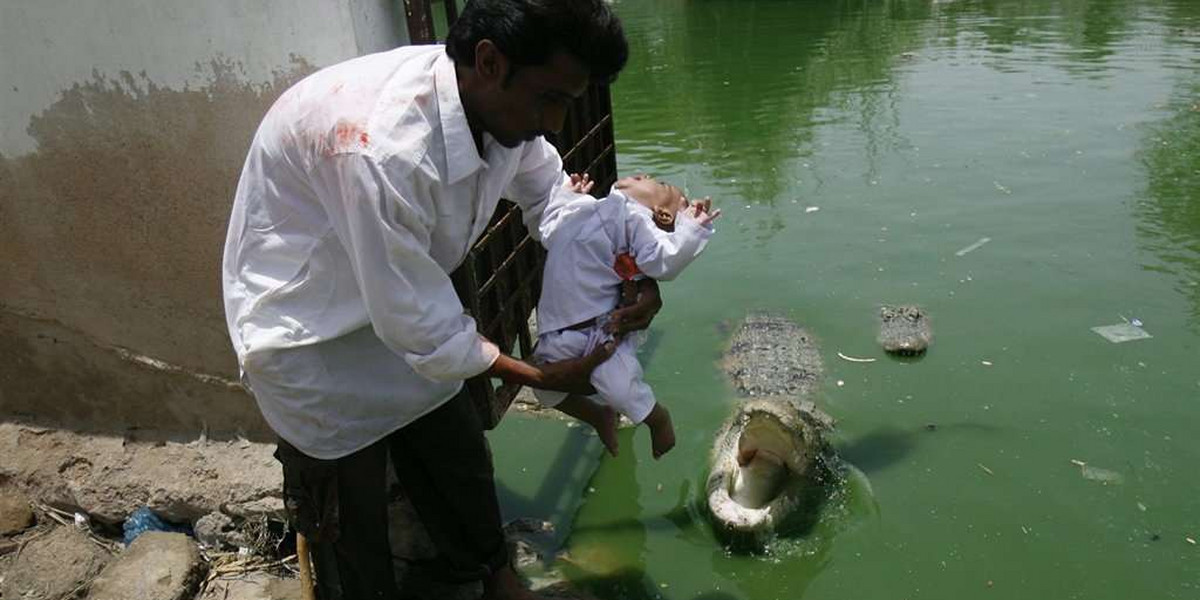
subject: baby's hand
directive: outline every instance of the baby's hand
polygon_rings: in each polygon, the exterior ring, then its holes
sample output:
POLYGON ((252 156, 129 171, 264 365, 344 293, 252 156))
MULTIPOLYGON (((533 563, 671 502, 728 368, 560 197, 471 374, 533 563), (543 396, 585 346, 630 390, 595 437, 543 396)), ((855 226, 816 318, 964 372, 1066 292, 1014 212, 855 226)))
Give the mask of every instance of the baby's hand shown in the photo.
POLYGON ((590 175, 586 173, 580 174, 576 173, 569 176, 569 180, 565 187, 570 191, 581 194, 589 194, 594 185, 594 181, 590 180, 590 175))
POLYGON ((691 202, 685 207, 683 212, 688 216, 694 219, 701 225, 707 227, 721 215, 721 209, 712 209, 711 204, 711 198, 706 197, 700 200, 691 202))

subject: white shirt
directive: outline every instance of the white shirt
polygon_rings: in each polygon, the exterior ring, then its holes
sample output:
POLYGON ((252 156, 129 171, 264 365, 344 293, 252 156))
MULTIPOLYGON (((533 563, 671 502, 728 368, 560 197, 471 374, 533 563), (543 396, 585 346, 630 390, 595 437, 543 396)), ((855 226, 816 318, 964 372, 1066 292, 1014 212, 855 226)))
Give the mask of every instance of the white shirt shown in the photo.
POLYGON ((223 282, 227 326, 242 368, 269 425, 295 447, 316 458, 337 458, 365 447, 433 409, 457 393, 465 379, 489 369, 500 351, 477 333, 475 321, 464 312, 449 277, 487 225, 501 195, 518 203, 535 238, 544 215, 577 196, 561 188, 565 178, 557 151, 541 137, 509 150, 485 134, 484 157, 478 156, 460 99, 453 62, 440 46, 412 46, 350 60, 316 72, 286 91, 267 112, 254 138, 237 189, 224 253, 223 282))
POLYGON ((615 189, 606 198, 596 199, 590 196, 582 196, 564 204, 542 223, 540 232, 548 253, 537 312, 539 335, 559 330, 608 313, 617 306, 622 279, 613 267, 619 253, 630 253, 642 274, 654 280, 672 280, 703 251, 713 230, 681 211, 677 214, 674 232, 663 231, 655 224, 650 210, 615 189))

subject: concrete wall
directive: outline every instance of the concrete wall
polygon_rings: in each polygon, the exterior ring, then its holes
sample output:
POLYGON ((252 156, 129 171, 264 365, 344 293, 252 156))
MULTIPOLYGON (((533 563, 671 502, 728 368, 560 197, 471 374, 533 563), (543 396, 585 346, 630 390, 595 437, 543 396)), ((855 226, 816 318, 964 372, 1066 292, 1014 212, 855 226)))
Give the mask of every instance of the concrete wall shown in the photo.
POLYGON ((233 384, 237 368, 225 330, 220 297, 220 258, 228 212, 244 155, 258 121, 279 93, 308 72, 343 59, 406 44, 402 13, 388 0, 78 0, 65 2, 1 2, 0 11, 0 419, 29 421, 84 430, 117 431, 137 429, 186 438, 206 427, 214 435, 239 433, 260 438, 267 432, 251 398, 233 384))

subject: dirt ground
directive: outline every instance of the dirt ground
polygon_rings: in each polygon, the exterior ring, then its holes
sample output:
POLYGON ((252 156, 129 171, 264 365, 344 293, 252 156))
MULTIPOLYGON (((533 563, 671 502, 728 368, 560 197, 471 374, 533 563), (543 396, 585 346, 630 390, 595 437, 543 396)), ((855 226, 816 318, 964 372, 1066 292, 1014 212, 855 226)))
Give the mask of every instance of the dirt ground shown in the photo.
MULTIPOLYGON (((15 423, 0 423, 0 524, 9 528, 0 530, 0 600, 41 600, 81 597, 106 574, 137 572, 147 567, 123 564, 135 558, 121 544, 122 525, 136 509, 147 508, 167 522, 195 527, 196 535, 207 543, 187 538, 195 546, 200 583, 190 575, 187 587, 159 592, 153 597, 264 600, 300 598, 294 547, 285 534, 281 470, 272 456, 275 446, 243 440, 206 440, 173 441, 142 439, 135 435, 95 435, 15 423)), ((398 556, 397 572, 406 590, 432 590, 420 572, 407 567, 407 560, 429 558, 433 548, 408 504, 399 499, 390 508, 393 552, 398 556)), ((552 559, 536 554, 538 529, 522 518, 508 528, 518 570, 537 563, 539 574, 552 559)), ((562 582, 538 577, 548 598, 586 598, 562 582)), ((538 410, 531 397, 523 397, 514 405, 512 413, 557 418, 558 412, 538 410)), ((437 588, 438 597, 472 600, 480 593, 477 585, 453 589, 437 588)))

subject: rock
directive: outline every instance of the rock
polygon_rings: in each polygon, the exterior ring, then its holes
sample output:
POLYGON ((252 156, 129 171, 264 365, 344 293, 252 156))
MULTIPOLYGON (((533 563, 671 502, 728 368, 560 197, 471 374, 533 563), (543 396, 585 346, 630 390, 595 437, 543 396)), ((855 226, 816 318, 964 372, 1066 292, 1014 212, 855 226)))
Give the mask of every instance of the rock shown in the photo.
POLYGON ((519 517, 508 522, 504 527, 505 533, 510 536, 522 534, 552 534, 555 529, 553 523, 544 520, 527 517, 519 517))
POLYGON ((91 541, 86 535, 72 527, 60 527, 45 535, 31 540, 19 555, 0 586, 0 596, 6 599, 37 600, 56 600, 70 597, 87 586, 88 582, 112 559, 110 555, 91 541))
POLYGON ((217 510, 245 518, 265 515, 276 520, 282 520, 282 471, 272 456, 275 444, 249 443, 244 440, 210 441, 204 444, 168 442, 134 441, 119 436, 82 434, 66 431, 36 428, 13 423, 0 423, 0 453, 4 458, 0 473, 32 497, 67 511, 86 513, 99 523, 110 525, 122 524, 134 510, 146 505, 169 522, 190 522, 217 510))
POLYGON ((201 596, 199 600, 301 600, 301 587, 299 579, 283 579, 263 573, 253 573, 246 575, 240 575, 236 578, 227 580, 219 579, 212 582, 206 592, 201 596))
POLYGON ((525 517, 521 517, 511 521, 503 527, 508 545, 511 565, 520 572, 526 572, 535 571, 545 563, 545 557, 538 548, 548 546, 552 540, 554 529, 553 524, 547 521, 525 517))
POLYGON ((34 523, 34 516, 28 498, 16 490, 7 488, 0 490, 0 536, 14 535, 28 528, 34 523))
POLYGON ((117 560, 107 566, 94 581, 89 596, 90 600, 181 600, 192 597, 202 579, 205 567, 195 543, 184 534, 151 531, 139 536, 117 560))
POLYGON ((526 570, 538 565, 543 562, 543 557, 533 544, 521 539, 508 539, 509 549, 510 561, 514 568, 520 571, 526 570))
POLYGON ((215 512, 204 516, 195 522, 193 529, 197 540, 205 546, 216 549, 248 547, 251 545, 250 540, 246 533, 240 530, 232 517, 220 512, 215 512))
POLYGON ((221 510, 233 516, 244 519, 256 519, 264 516, 270 520, 282 522, 286 521, 286 512, 282 495, 282 483, 280 488, 271 496, 249 501, 237 503, 226 503, 221 510))

